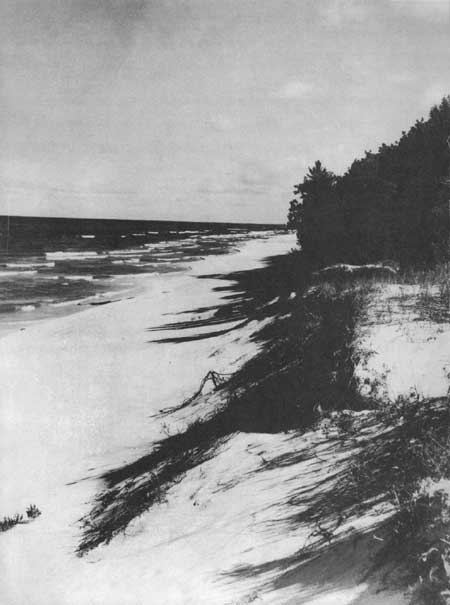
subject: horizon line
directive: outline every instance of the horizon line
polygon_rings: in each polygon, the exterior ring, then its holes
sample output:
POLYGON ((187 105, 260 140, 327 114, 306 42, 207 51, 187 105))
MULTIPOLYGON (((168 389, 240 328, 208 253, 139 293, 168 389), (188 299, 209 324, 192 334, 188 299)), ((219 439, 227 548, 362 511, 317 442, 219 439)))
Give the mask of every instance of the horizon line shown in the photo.
POLYGON ((0 219, 5 218, 33 219, 46 220, 67 220, 90 221, 102 221, 139 222, 170 223, 208 225, 220 225, 243 226, 269 226, 273 227, 286 228, 286 222, 254 222, 248 221, 244 222, 226 221, 215 221, 176 219, 139 219, 131 218, 87 217, 65 216, 48 216, 16 214, 7 213, 9 214, 0 214, 0 219))

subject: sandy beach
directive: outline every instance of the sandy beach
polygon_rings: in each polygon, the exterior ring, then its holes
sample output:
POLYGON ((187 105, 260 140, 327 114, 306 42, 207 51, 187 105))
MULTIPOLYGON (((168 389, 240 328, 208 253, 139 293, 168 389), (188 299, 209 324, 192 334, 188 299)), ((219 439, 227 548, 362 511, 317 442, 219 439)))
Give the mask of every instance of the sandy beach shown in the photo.
MULTIPOLYGON (((1 564, 0 601, 12 605, 240 605, 254 602, 281 605, 404 605, 410 601, 405 591, 366 574, 383 541, 388 539, 395 506, 385 495, 345 508, 355 495, 352 471, 366 448, 376 451, 381 425, 372 411, 352 407, 352 400, 376 384, 377 395, 395 407, 397 397, 446 397, 449 331, 448 323, 420 322, 414 306, 417 287, 382 283, 370 286, 360 308, 348 315, 331 284, 323 284, 324 299, 311 284, 303 290, 295 285, 300 265, 291 264, 291 282, 288 268, 295 256, 283 257, 296 243, 293 234, 252 236, 231 253, 206 256, 179 272, 140 276, 134 296, 99 306, 85 306, 77 313, 27 324, 0 338, 3 438, 0 445, 1 504, 4 516, 23 512, 33 503, 43 514, 2 533, 0 543, 1 564), (79 551, 100 493, 105 498, 108 474, 132 467, 164 442, 168 465, 179 460, 170 440, 188 433, 197 420, 214 445, 210 456, 199 432, 181 447, 200 451, 194 464, 173 468, 160 497, 135 510, 131 494, 142 485, 154 490, 153 471, 158 467, 149 462, 117 482, 110 510, 107 505, 98 518, 105 524, 110 514, 125 512, 126 523, 114 519, 116 532, 79 551), (215 393, 211 385, 190 405, 178 407, 197 392, 208 371, 237 376, 244 366, 244 388, 261 384, 254 399, 226 400, 227 411, 238 410, 221 432, 214 433, 214 420, 231 390, 215 393), (327 416, 308 416, 308 409, 322 386, 322 401, 331 393, 330 406, 344 405, 344 409, 327 416), (267 361, 279 363, 267 384, 259 374, 258 365, 267 361), (346 382, 345 399, 339 404, 338 397, 336 366, 346 382), (350 364, 355 392, 347 384, 346 364, 350 364), (272 330, 272 350, 259 335, 272 330), (315 507, 325 507, 318 523, 315 507), (346 341, 350 355, 340 359, 346 341), (283 424, 283 406, 291 417, 283 424)), ((422 487, 429 494, 443 487, 427 478, 422 487)), ((354 285, 345 294, 351 301, 358 287, 354 285)), ((363 463, 370 469, 371 455, 363 463)))
MULTIPOLYGON (((156 343, 159 333, 148 329, 175 321, 181 311, 185 320, 200 317, 195 308, 221 304, 221 292, 213 289, 224 282, 217 279, 198 279, 199 275, 221 274, 260 266, 265 257, 287 252, 295 243, 294 235, 279 235, 264 239, 251 239, 240 250, 223 256, 212 256, 194 263, 183 273, 146 277, 143 291, 135 298, 89 309, 70 316, 38 322, 0 339, 2 398, 2 432, 0 472, 2 511, 10 516, 34 502, 43 513, 39 518, 2 535, 1 554, 3 578, 0 582, 1 601, 8 604, 40 603, 48 605, 108 603, 188 603, 181 590, 186 581, 180 578, 178 598, 171 591, 143 598, 147 590, 156 590, 152 559, 143 555, 148 575, 140 578, 144 585, 130 593, 130 574, 134 558, 124 563, 127 550, 122 539, 81 559, 74 555, 80 532, 77 522, 86 511, 98 488, 98 476, 101 472, 138 457, 155 439, 176 428, 151 416, 161 408, 179 403, 197 389, 200 381, 207 371, 232 372, 254 353, 256 345, 249 338, 256 327, 255 322, 217 337, 180 343, 156 343)), ((213 602, 211 594, 200 588, 192 602, 200 603, 198 595, 205 594, 205 603, 213 602)), ((168 577, 163 574, 158 582, 167 588, 168 577)), ((155 526, 144 531, 154 535, 155 526)))

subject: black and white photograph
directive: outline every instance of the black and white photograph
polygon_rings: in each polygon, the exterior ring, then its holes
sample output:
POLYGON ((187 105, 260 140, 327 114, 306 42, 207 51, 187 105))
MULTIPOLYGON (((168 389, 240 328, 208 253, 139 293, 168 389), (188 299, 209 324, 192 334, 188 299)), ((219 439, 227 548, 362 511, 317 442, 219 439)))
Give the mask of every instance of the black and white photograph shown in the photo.
POLYGON ((450 0, 0 0, 0 605, 450 605, 450 0))

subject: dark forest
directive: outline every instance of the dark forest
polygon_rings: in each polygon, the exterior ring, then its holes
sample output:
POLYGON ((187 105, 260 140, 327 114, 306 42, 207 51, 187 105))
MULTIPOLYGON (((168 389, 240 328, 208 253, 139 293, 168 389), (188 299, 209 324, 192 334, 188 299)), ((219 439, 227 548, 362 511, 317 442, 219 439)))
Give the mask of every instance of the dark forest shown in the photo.
POLYGON ((381 145, 377 153, 365 152, 363 159, 355 159, 345 174, 341 176, 333 174, 318 161, 311 167, 301 183, 294 187, 295 198, 289 203, 288 226, 297 231, 298 240, 305 258, 315 267, 338 262, 353 263, 369 263, 393 261, 403 267, 427 267, 449 260, 450 215, 449 211, 450 189, 449 167, 450 153, 448 141, 450 134, 450 95, 431 109, 428 119, 420 119, 394 143, 381 145))

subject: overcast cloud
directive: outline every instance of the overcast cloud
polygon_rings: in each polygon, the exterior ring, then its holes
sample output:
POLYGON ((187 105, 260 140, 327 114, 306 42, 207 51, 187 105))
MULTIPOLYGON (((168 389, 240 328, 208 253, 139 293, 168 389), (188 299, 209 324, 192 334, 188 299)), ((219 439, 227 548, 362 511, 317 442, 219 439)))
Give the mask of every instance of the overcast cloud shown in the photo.
POLYGON ((319 158, 332 170, 343 171, 355 156, 395 138, 450 90, 449 0, 94 0, 2 0, 0 12, 1 83, 0 212, 13 214, 209 220, 284 221, 293 185, 301 179, 307 167, 319 158))

